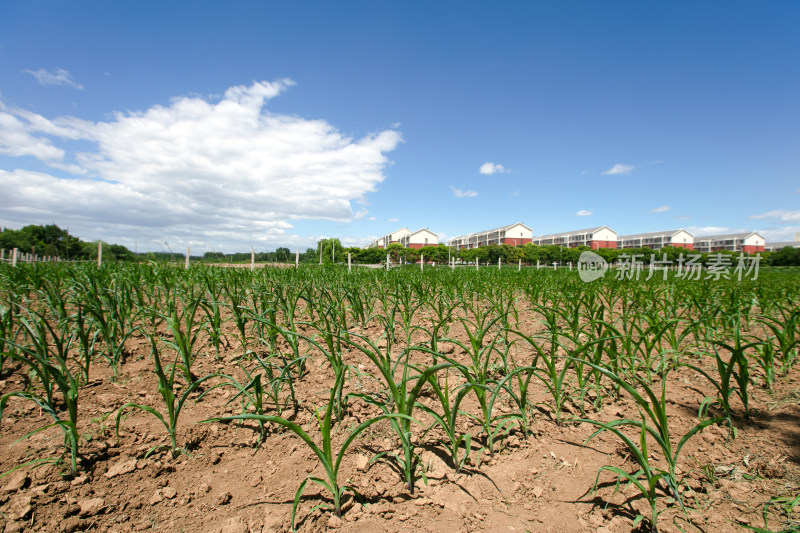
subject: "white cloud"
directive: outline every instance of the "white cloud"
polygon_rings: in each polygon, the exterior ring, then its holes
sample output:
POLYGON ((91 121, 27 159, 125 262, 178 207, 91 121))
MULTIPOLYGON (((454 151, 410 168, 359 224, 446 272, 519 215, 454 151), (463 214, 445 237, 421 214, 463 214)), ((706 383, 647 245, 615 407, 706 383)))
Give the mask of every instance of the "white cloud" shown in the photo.
POLYGON ((654 213, 661 213, 666 212, 671 210, 671 206, 666 205, 655 208, 651 209, 650 208, 649 212, 654 213))
POLYGON ((450 188, 454 195, 459 198, 468 197, 474 197, 479 196, 477 192, 473 190, 462 190, 455 187, 451 185, 450 188))
POLYGON ((601 173, 604 175, 611 175, 630 174, 636 167, 633 165, 627 165, 618 163, 611 168, 601 173))
POLYGON ((54 146, 48 138, 31 135, 31 124, 24 121, 18 116, 7 111, 5 107, 0 102, 0 154, 16 157, 25 156, 32 156, 47 162, 61 161, 64 157, 65 151, 54 146))
POLYGON ((691 218, 690 216, 686 215, 677 215, 679 216, 674 216, 673 219, 678 220, 687 220, 691 218))
POLYGON ((774 210, 762 214, 750 216, 749 219, 773 219, 785 222, 800 222, 800 211, 778 210, 774 210))
POLYGON ((372 216, 367 218, 369 219, 367 220, 371 221, 375 221, 376 219, 376 217, 372 216))
POLYGON ((774 242, 797 241, 796 236, 800 231, 800 225, 795 226, 787 226, 780 228, 762 230, 758 230, 758 233, 762 235, 767 243, 774 242))
POLYGON ((390 218, 386 220, 393 223, 395 222, 399 222, 399 218, 390 218))
POLYGON ((509 196, 514 197, 519 196, 521 192, 521 191, 518 190, 518 191, 511 192, 509 196))
POLYGON ((580 211, 576 212, 576 216, 589 216, 593 215, 593 211, 589 210, 578 210, 580 211))
POLYGON ((690 226, 683 228, 688 232, 696 237, 708 235, 739 233, 752 231, 745 228, 735 228, 715 226, 690 226))
POLYGON ((72 234, 110 239, 115 235, 145 241, 186 242, 190 240, 221 243, 230 251, 256 242, 281 244, 297 237, 287 234, 292 219, 320 219, 348 221, 368 214, 364 208, 355 214, 350 202, 362 200, 383 181, 388 153, 402 140, 398 131, 386 130, 357 139, 346 137, 328 122, 272 113, 264 109, 266 102, 294 85, 288 80, 230 87, 217 102, 199 97, 177 97, 167 106, 156 106, 141 112, 117 113, 108 122, 89 122, 73 117, 53 119, 0 105, 0 153, 13 156, 31 155, 55 167, 88 175, 79 179, 67 179, 23 169, 0 172, 0 218, 16 224, 53 222, 70 227, 72 234), (54 141, 76 139, 93 144, 94 150, 70 153, 54 145, 54 141))
POLYGON ((23 72, 33 75, 41 85, 66 85, 83 91, 84 87, 74 79, 72 75, 66 70, 61 68, 57 68, 49 72, 48 70, 42 69, 36 71, 30 70, 24 70, 23 72))
POLYGON ((491 175, 497 173, 510 173, 512 169, 507 169, 501 164, 496 164, 491 162, 487 162, 480 166, 479 173, 486 175, 491 175))

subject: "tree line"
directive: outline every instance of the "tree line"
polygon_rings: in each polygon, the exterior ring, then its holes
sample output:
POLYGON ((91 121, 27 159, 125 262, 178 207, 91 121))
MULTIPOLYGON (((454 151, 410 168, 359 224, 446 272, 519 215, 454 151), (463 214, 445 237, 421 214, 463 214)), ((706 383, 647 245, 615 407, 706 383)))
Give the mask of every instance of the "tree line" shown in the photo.
MULTIPOLYGON (((306 264, 323 263, 346 263, 348 252, 354 264, 385 264, 387 253, 392 263, 417 263, 423 255, 427 263, 447 264, 451 257, 463 263, 497 264, 499 259, 505 264, 517 264, 520 260, 527 265, 577 264, 581 252, 592 249, 586 246, 570 248, 553 245, 537 245, 530 243, 518 246, 504 244, 457 250, 442 244, 417 249, 404 247, 396 242, 385 248, 344 247, 339 239, 320 239, 316 248, 308 248, 299 254, 299 261, 306 264)), ((59 257, 64 260, 95 260, 97 256, 97 241, 86 242, 53 224, 47 225, 28 225, 16 230, 6 228, 0 229, 0 249, 10 250, 16 247, 22 252, 43 256, 59 257)), ((593 251, 610 263, 617 263, 622 255, 635 256, 647 265, 651 259, 662 260, 665 254, 668 261, 676 263, 682 253, 684 260, 695 251, 672 247, 653 250, 645 247, 629 249, 601 249, 593 251)), ((102 242, 103 260, 129 261, 179 262, 185 258, 184 253, 162 252, 134 253, 124 246, 102 242)), ((761 264, 765 266, 800 266, 800 248, 785 248, 776 252, 761 252, 761 264)), ((190 258, 193 262, 222 263, 250 262, 251 252, 226 253, 210 251, 190 258)), ((278 247, 275 251, 256 252, 255 261, 261 263, 294 263, 297 254, 287 247, 278 247)), ((723 251, 735 265, 739 253, 723 251)), ((701 254, 700 263, 707 264, 710 256, 719 252, 701 254)))

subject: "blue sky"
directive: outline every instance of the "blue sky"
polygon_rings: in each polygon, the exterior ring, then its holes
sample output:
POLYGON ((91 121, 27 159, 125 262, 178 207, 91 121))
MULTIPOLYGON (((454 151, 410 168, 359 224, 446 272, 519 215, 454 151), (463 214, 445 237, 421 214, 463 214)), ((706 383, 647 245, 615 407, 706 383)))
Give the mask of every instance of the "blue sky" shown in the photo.
POLYGON ((0 4, 0 223, 13 229, 28 223, 56 223, 86 240, 99 238, 147 250, 192 246, 193 252, 312 247, 320 236, 340 236, 345 244, 360 245, 400 227, 429 228, 445 238, 522 221, 540 235, 607 224, 622 234, 684 227, 697 234, 757 229, 770 241, 791 239, 800 229, 800 5, 796 2, 280 2, 36 2, 8 0, 0 4))

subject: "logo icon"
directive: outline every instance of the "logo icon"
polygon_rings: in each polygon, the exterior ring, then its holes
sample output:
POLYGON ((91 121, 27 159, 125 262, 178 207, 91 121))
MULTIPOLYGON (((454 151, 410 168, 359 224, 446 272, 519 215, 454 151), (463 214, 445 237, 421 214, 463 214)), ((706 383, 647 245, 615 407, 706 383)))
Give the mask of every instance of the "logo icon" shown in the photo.
POLYGON ((603 277, 608 269, 608 264, 606 260, 594 252, 590 251, 583 251, 579 257, 578 266, 578 270, 581 281, 588 283, 603 277))

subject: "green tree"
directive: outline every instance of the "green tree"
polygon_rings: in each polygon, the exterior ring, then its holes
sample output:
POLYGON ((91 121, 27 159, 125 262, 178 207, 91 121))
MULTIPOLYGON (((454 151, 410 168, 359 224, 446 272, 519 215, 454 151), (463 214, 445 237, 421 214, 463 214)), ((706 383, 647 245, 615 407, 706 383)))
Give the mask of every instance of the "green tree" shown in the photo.
POLYGON ((330 264, 333 262, 339 263, 346 260, 346 256, 344 254, 344 249, 339 239, 333 238, 331 239, 323 239, 318 241, 317 250, 317 260, 321 260, 324 264, 330 264))

